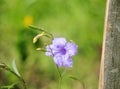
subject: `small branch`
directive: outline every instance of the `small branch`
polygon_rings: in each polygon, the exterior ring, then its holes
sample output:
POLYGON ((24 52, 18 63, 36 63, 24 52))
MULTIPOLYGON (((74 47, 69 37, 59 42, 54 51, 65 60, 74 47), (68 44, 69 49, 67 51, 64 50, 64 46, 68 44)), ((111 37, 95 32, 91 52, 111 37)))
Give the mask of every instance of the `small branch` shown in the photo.
POLYGON ((23 80, 25 79, 23 79, 12 70, 4 63, 2 63, 1 65, 0 63, 0 68, 3 69, 4 69, 10 72, 14 75, 23 83, 24 89, 27 89, 26 82, 23 80))

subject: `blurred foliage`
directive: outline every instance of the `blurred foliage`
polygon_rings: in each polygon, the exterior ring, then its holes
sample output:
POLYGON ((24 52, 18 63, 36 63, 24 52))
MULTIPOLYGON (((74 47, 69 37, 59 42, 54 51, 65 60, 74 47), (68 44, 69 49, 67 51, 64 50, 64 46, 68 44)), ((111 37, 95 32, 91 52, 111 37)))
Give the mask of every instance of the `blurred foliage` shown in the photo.
MULTIPOLYGON (((26 81, 29 87, 28 89, 55 89, 57 88, 58 80, 58 74, 54 64, 52 58, 50 58, 46 57, 44 53, 37 51, 36 52, 36 47, 38 47, 42 46, 44 42, 48 42, 45 38, 41 38, 38 43, 34 45, 32 42, 33 37, 39 32, 27 28, 27 26, 32 25, 33 25, 44 28, 55 36, 60 37, 66 37, 68 41, 69 40, 73 40, 79 47, 79 52, 77 56, 73 58, 74 64, 73 68, 67 69, 67 72, 64 77, 62 83, 62 89, 97 89, 98 85, 99 66, 100 62, 101 50, 103 30, 105 10, 105 0, 50 0, 0 0, 0 56, 0 62, 4 62, 11 66, 11 62, 14 58, 17 62, 17 65, 20 72, 23 77, 26 81), (75 80, 71 79, 67 76, 72 75, 77 77, 82 82, 75 80)), ((0 85, 8 84, 8 85, 12 83, 17 79, 9 73, 7 72, 0 71, 0 85)))

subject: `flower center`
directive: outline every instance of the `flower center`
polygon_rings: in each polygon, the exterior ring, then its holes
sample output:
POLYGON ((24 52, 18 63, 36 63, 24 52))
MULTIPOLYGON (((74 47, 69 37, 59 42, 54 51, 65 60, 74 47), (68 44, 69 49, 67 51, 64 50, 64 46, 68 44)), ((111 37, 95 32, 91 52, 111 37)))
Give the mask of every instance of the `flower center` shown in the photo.
POLYGON ((63 46, 60 51, 62 55, 65 55, 66 54, 66 50, 63 46))

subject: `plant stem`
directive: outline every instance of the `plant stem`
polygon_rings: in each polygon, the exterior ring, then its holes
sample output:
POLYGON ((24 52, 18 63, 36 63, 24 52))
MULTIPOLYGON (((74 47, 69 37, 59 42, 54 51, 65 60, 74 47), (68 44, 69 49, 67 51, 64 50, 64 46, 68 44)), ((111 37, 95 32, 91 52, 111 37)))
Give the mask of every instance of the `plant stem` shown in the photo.
POLYGON ((58 66, 56 65, 59 76, 59 80, 58 89, 61 89, 61 86, 62 76, 58 66))
POLYGON ((26 82, 23 80, 25 79, 23 79, 12 70, 4 63, 2 63, 1 65, 0 63, 0 68, 3 69, 4 69, 10 72, 14 75, 23 83, 24 89, 27 89, 26 82))
POLYGON ((63 69, 65 70, 61 73, 58 66, 56 65, 59 76, 59 82, 58 89, 61 89, 61 83, 63 76, 66 71, 66 68, 63 69))
POLYGON ((60 76, 59 81, 58 89, 61 89, 61 85, 62 77, 61 78, 60 76))

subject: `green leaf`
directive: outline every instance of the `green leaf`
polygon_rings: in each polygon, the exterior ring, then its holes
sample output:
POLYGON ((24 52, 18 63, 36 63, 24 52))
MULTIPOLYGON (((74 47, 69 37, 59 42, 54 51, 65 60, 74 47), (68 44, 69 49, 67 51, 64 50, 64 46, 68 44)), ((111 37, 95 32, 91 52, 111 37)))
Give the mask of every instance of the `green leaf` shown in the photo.
POLYGON ((19 72, 18 71, 18 70, 16 66, 15 60, 12 61, 12 66, 15 73, 19 76, 21 76, 19 72))
POLYGON ((40 28, 30 25, 29 28, 41 31, 46 32, 41 28, 40 28))
POLYGON ((69 75, 68 77, 74 80, 80 81, 81 80, 76 77, 72 75, 69 75))

